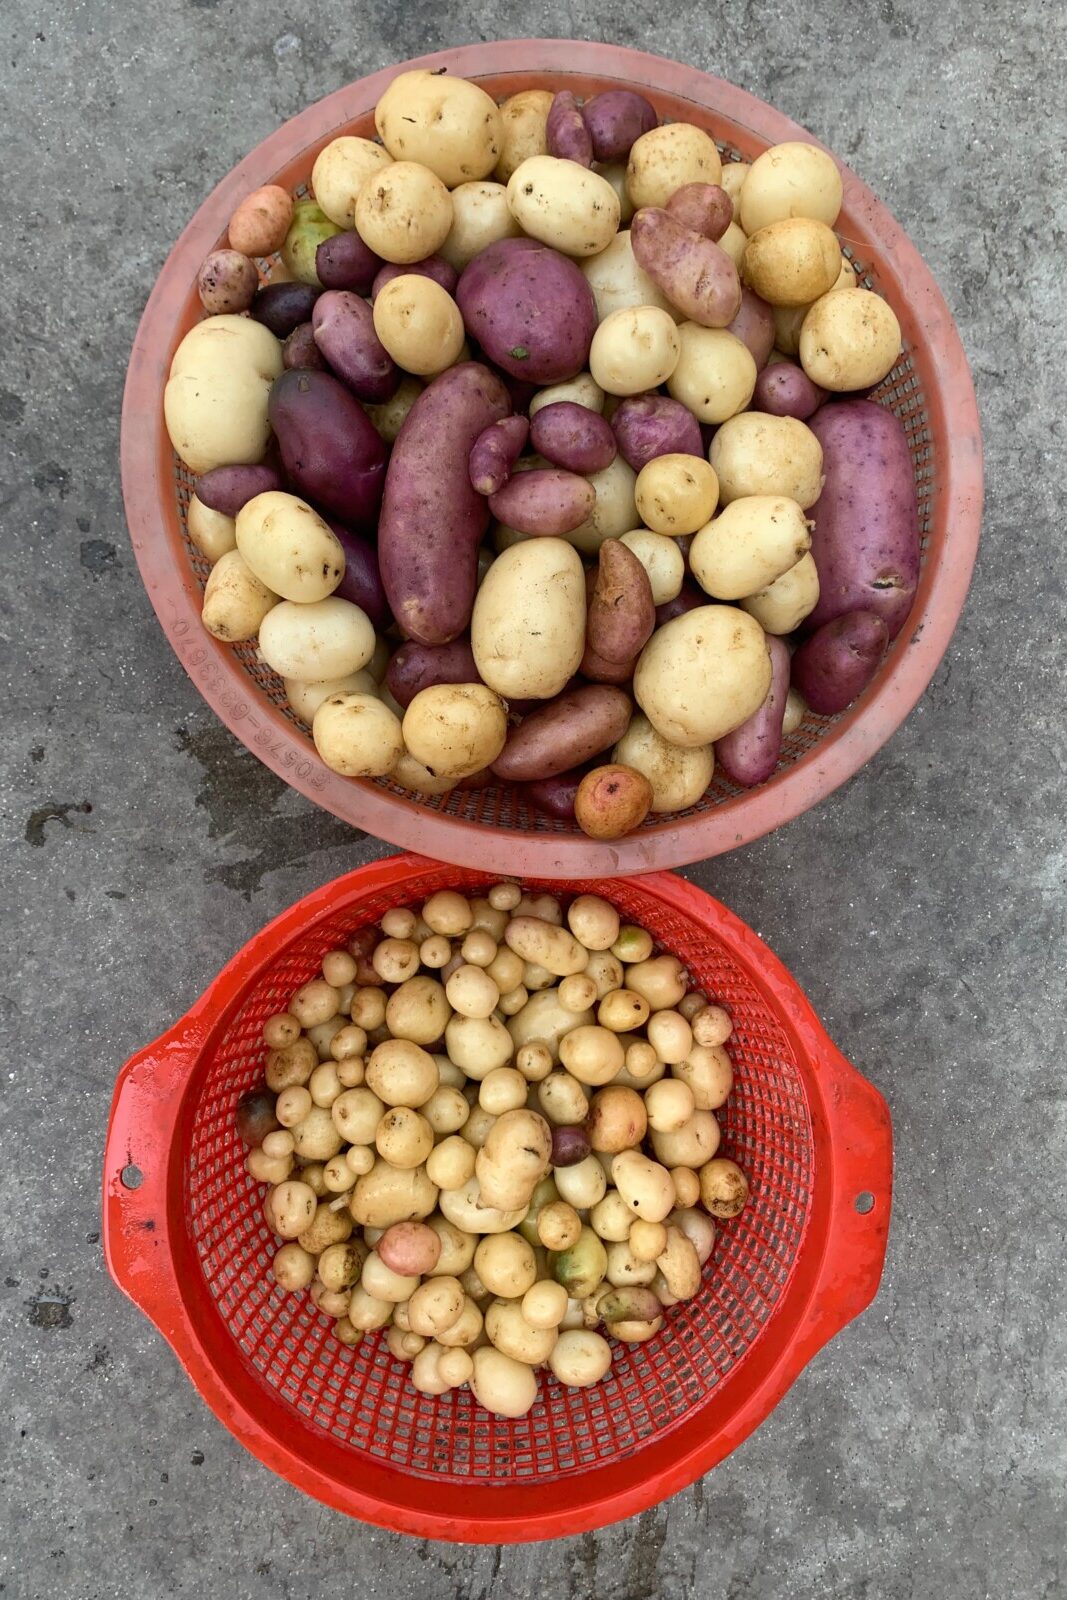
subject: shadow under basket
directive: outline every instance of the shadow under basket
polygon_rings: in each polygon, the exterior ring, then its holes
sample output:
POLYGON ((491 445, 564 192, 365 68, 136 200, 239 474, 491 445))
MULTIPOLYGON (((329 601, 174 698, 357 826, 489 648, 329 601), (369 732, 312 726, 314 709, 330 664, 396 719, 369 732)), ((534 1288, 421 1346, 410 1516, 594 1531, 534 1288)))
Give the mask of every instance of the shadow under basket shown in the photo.
POLYGON ((526 886, 602 894, 686 963, 693 984, 729 1009, 735 1088, 720 1114, 724 1149, 751 1178, 751 1199, 740 1217, 722 1225, 697 1298, 667 1311, 664 1331, 644 1346, 616 1345, 609 1377, 589 1390, 565 1389, 543 1372, 535 1408, 517 1422, 491 1417, 462 1389, 438 1399, 419 1394, 377 1333, 353 1350, 340 1345, 306 1293, 285 1294, 268 1270, 278 1243, 262 1219, 265 1188, 248 1177, 235 1124, 236 1099, 263 1076, 262 1024, 318 969, 323 954, 395 905, 418 904, 440 887, 476 892, 493 879, 413 856, 372 863, 314 892, 273 921, 238 953, 183 1019, 124 1066, 116 1087, 104 1160, 104 1246, 114 1279, 163 1333, 210 1409, 262 1462, 326 1505, 397 1531, 440 1539, 507 1543, 586 1531, 647 1508, 705 1473, 758 1426, 816 1351, 872 1300, 881 1274, 889 1220, 892 1158, 889 1114, 881 1095, 839 1054, 786 968, 738 918, 698 888, 668 873, 607 881, 528 881, 526 886))

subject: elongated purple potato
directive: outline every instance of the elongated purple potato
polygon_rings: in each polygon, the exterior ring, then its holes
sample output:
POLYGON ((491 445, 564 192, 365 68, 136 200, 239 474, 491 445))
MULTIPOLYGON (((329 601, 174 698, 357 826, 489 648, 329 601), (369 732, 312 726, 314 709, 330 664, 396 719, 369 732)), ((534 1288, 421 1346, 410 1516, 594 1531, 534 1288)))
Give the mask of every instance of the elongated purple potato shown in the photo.
POLYGON ((533 451, 555 465, 582 474, 595 472, 606 468, 614 459, 617 452, 616 440, 610 425, 604 417, 586 407, 570 401, 553 402, 538 410, 531 422, 530 437, 533 451))
POLYGON ((283 372, 272 386, 268 403, 268 416, 276 437, 284 469, 294 488, 322 510, 359 529, 373 527, 381 500, 385 474, 386 449, 383 442, 361 406, 340 381, 328 372, 301 369, 283 372))
POLYGON ((309 368, 320 370, 328 370, 328 365, 315 340, 313 323, 309 321, 299 325, 288 336, 284 342, 282 353, 283 364, 286 369, 309 368))
POLYGON ((382 266, 382 261, 364 242, 357 232, 349 230, 324 240, 318 247, 316 253, 316 273, 324 289, 345 289, 364 295, 369 294, 376 275, 382 266))
POLYGON ((767 645, 772 667, 771 685, 763 704, 745 722, 715 743, 716 764, 736 784, 746 788, 762 782, 772 775, 777 765, 782 741, 782 727, 790 681, 790 652, 780 638, 768 636, 767 645))
POLYGON ((254 319, 261 322, 280 339, 284 339, 300 324, 311 319, 314 306, 321 291, 315 286, 299 282, 268 283, 258 290, 251 304, 250 313, 254 319))
POLYGON ((754 395, 753 408, 776 416, 787 416, 802 420, 810 418, 826 398, 826 391, 814 384, 801 367, 790 361, 780 361, 763 368, 758 375, 754 395))
POLYGON ((591 138, 593 155, 598 162, 625 160, 638 137, 658 126, 658 115, 647 99, 634 90, 620 89, 606 91, 590 99, 582 109, 582 115, 591 138))
POLYGON ((597 320, 596 302, 588 282, 572 260, 528 237, 500 239, 475 256, 460 276, 455 295, 469 336, 477 341, 489 359, 513 377, 541 386, 573 378, 585 366, 597 320))
POLYGON ((747 345, 759 371, 765 366, 774 347, 775 331, 772 307, 747 286, 742 286, 739 310, 726 329, 747 345))
POLYGON ((919 522, 913 463, 903 424, 892 412, 868 400, 850 399, 822 406, 807 423, 823 447, 824 485, 820 497, 808 514, 815 523, 811 549, 821 583, 819 603, 804 624, 811 631, 833 618, 854 610, 869 610, 884 618, 891 640, 900 632, 914 601, 920 570, 919 522))
POLYGON ((417 262, 408 264, 385 263, 381 265, 374 279, 370 298, 375 299, 387 283, 400 276, 410 274, 430 278, 451 295, 455 290, 458 279, 455 269, 440 256, 432 255, 417 262))
POLYGON ((400 381, 400 371, 379 340, 374 327, 373 314, 367 301, 350 291, 326 291, 317 299, 312 316, 315 340, 331 369, 360 400, 375 404, 385 402, 395 393, 400 381))
POLYGON ((230 465, 214 468, 199 478, 196 485, 196 496, 207 507, 229 517, 235 517, 247 502, 259 494, 285 488, 282 477, 274 467, 264 463, 255 465, 230 465))
POLYGON ((868 685, 881 665, 889 643, 888 628, 883 618, 871 611, 853 610, 825 623, 798 647, 791 661, 791 682, 811 709, 819 715, 833 715, 845 710, 868 685))
POLYGON ((628 725, 633 711, 631 698, 617 687, 596 684, 569 689, 529 715, 510 732, 503 751, 491 767, 498 777, 513 781, 536 780, 557 775, 596 756, 619 740, 628 725))
POLYGON ((385 630, 391 620, 391 615, 381 578, 376 548, 370 539, 330 516, 326 521, 342 545, 345 555, 345 571, 343 579, 334 594, 361 607, 377 631, 385 630))
POLYGON ((590 134, 573 93, 565 90, 555 94, 546 122, 546 141, 548 153, 553 157, 570 160, 587 168, 592 167, 593 149, 590 134))
POLYGON ((524 533, 543 536, 561 536, 580 526, 591 514, 596 502, 596 490, 588 480, 576 474, 552 468, 531 470, 512 476, 503 488, 489 497, 489 508, 496 519, 524 533))
POLYGON ((695 182, 684 185, 671 195, 665 206, 667 213, 684 226, 716 242, 721 238, 733 220, 733 203, 729 195, 719 185, 695 182))
POLYGON ((712 240, 682 224, 665 210, 647 206, 636 213, 630 225, 631 249, 639 265, 653 280, 671 303, 688 318, 703 326, 715 328, 727 327, 737 314, 741 301, 741 288, 737 269, 732 259, 712 240))
POLYGON ((508 393, 498 378, 480 363, 468 362, 451 367, 434 380, 415 401, 402 426, 390 457, 378 533, 379 561, 386 592, 396 619, 406 636, 427 644, 444 644, 456 639, 468 627, 476 593, 478 548, 489 524, 489 504, 471 486, 468 465, 471 448, 484 428, 510 412, 508 393))
POLYGON ((704 456, 699 422, 681 402, 668 397, 651 393, 625 399, 617 408, 611 420, 620 453, 631 469, 638 473, 649 461, 663 455, 676 453, 704 456))
POLYGON ((490 424, 477 438, 471 450, 469 460, 469 475, 472 486, 480 494, 488 496, 498 492, 509 480, 512 470, 526 443, 530 428, 528 418, 513 414, 490 424))
POLYGON ((409 641, 401 645, 391 658, 386 669, 386 684, 394 698, 405 710, 415 695, 425 688, 442 683, 477 683, 481 681, 469 639, 459 638, 445 644, 429 645, 409 641))

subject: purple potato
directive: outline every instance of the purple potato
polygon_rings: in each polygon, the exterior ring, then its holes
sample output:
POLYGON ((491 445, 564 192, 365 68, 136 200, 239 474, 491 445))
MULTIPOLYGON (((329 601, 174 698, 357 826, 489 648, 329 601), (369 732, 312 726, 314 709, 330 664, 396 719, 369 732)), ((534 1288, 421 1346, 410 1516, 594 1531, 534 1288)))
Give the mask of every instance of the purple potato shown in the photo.
POLYGON ((740 307, 727 329, 744 343, 752 355, 759 370, 764 368, 774 347, 775 329, 772 307, 745 285, 742 289, 740 307))
POLYGON ((470 452, 468 467, 472 487, 480 494, 488 496, 497 492, 508 482, 513 468, 526 443, 529 432, 529 423, 527 417, 514 415, 497 420, 480 433, 470 452))
POLYGON ((588 1137, 583 1127, 579 1125, 557 1125, 552 1128, 552 1145, 551 1162, 553 1167, 567 1167, 575 1165, 589 1157, 591 1148, 588 1137))
POLYGON ((412 641, 402 644, 391 657, 386 670, 386 685, 394 698, 405 710, 417 693, 436 684, 475 683, 481 682, 469 638, 463 637, 441 645, 427 645, 412 641))
POLYGON ((733 219, 733 203, 729 195, 719 185, 696 182, 684 185, 673 193, 666 202, 665 211, 685 227, 714 241, 718 241, 726 231, 733 219))
POLYGON ((489 497, 489 510, 498 521, 527 534, 558 537, 580 526, 591 515, 596 503, 595 487, 584 477, 557 469, 534 469, 511 476, 503 487, 489 497))
POLYGON ((374 327, 373 314, 367 301, 349 291, 325 291, 315 304, 312 319, 316 343, 332 370, 360 400, 372 404, 383 403, 395 393, 400 381, 400 371, 379 340, 374 327))
POLYGON ((536 412, 530 427, 530 438, 533 451, 555 465, 581 475, 605 469, 614 459, 617 452, 616 440, 610 425, 604 417, 588 408, 573 402, 561 401, 544 406, 536 412))
POLYGON ((582 115, 589 133, 595 160, 605 162, 624 160, 638 138, 658 125, 658 115, 647 99, 632 89, 608 90, 590 99, 582 108, 582 115))
POLYGON ((575 800, 580 783, 590 768, 587 764, 576 770, 527 783, 523 788, 523 793, 536 808, 563 822, 575 823, 575 800))
POLYGON ((476 340, 490 360, 512 376, 543 386, 572 378, 584 368, 597 322, 596 302, 589 284, 575 262, 531 238, 508 238, 494 242, 472 259, 460 277, 455 295, 469 336, 476 340))
POLYGON ((371 300, 375 299, 387 283, 402 275, 411 274, 432 279, 449 294, 453 296, 459 276, 454 268, 440 256, 432 255, 422 260, 408 264, 385 263, 381 265, 374 279, 371 291, 371 300))
POLYGON ((790 361, 781 361, 764 367, 758 376, 754 393, 754 409, 777 416, 786 416, 805 421, 812 416, 826 397, 826 391, 815 385, 801 367, 790 361))
POLYGON ((360 529, 373 527, 382 498, 386 460, 386 447, 361 406, 338 379, 326 372, 303 369, 284 372, 272 385, 267 412, 276 436, 286 474, 296 490, 325 511, 360 529))
POLYGON ((250 1147, 260 1147, 265 1136, 281 1127, 275 1114, 276 1096, 263 1084, 244 1092, 238 1100, 235 1115, 238 1133, 243 1142, 250 1147))
POLYGON ((300 324, 285 340, 282 353, 283 365, 289 370, 300 368, 312 368, 318 370, 326 370, 328 365, 315 339, 313 322, 309 321, 300 324))
POLYGON ((750 787, 765 781, 775 772, 781 748, 782 727, 790 681, 790 653, 783 640, 769 635, 766 641, 772 667, 771 685, 762 706, 737 728, 715 742, 715 759, 718 766, 733 782, 743 787, 750 787))
POLYGON ((665 209, 647 206, 637 212, 631 223, 630 238, 634 258, 671 303, 687 318, 705 327, 727 328, 741 307, 741 287, 737 269, 731 257, 710 238, 684 225, 665 209))
POLYGON ((333 236, 321 242, 316 251, 316 273, 324 289, 350 290, 364 296, 369 294, 376 275, 383 265, 382 261, 364 242, 357 232, 350 230, 333 236))
POLYGON ((656 609, 656 628, 661 627, 675 618, 695 609, 707 605, 709 596, 685 578, 679 594, 672 599, 659 605, 656 609))
POLYGON ((556 93, 549 110, 546 125, 546 141, 548 153, 553 157, 570 160, 586 168, 591 168, 593 159, 593 148, 590 133, 573 93, 565 90, 556 93))
POLYGON ((825 623, 800 644, 792 658, 791 683, 815 714, 830 716, 844 711, 870 683, 884 659, 890 635, 884 618, 871 611, 853 610, 825 623))
POLYGON ((359 606, 379 632, 388 627, 392 619, 380 574, 376 549, 371 540, 330 516, 326 521, 342 545, 345 555, 345 571, 343 579, 334 594, 359 606))
POLYGON ((681 402, 671 398, 651 393, 625 399, 616 409, 611 422, 621 455, 635 472, 639 472, 651 460, 663 455, 676 453, 704 456, 699 422, 681 402))
POLYGON ((260 493, 284 489, 282 477, 274 467, 264 463, 253 465, 228 465, 215 468, 198 478, 195 495, 207 507, 229 517, 235 517, 245 504, 260 493))
POLYGON ((254 319, 263 323, 277 337, 284 340, 300 324, 311 319, 314 306, 321 292, 318 287, 300 282, 268 283, 259 289, 251 303, 250 314, 254 319))

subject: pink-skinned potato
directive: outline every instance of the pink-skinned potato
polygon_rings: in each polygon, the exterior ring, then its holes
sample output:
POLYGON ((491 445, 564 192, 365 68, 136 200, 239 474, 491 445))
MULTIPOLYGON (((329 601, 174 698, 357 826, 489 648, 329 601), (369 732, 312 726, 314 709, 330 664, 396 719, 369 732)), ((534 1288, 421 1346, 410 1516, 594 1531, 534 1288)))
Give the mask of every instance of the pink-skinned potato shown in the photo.
POLYGON ((373 527, 381 501, 387 455, 383 441, 357 400, 337 378, 328 373, 303 368, 283 372, 272 385, 268 405, 268 417, 278 442, 283 465, 293 488, 316 506, 358 529, 373 527))
POLYGON ((717 242, 726 231, 733 219, 733 203, 729 195, 719 185, 695 182, 683 185, 670 196, 664 209, 678 222, 697 233, 717 242))
POLYGON ((596 302, 588 282, 573 261, 533 239, 512 237, 495 241, 473 258, 460 276, 455 295, 468 335, 476 341, 489 359, 513 377, 542 386, 568 380, 584 369, 597 322, 596 302))
POLYGON ((619 452, 633 471, 639 473, 649 461, 666 454, 691 454, 701 456, 705 455, 700 426, 696 418, 681 402, 667 396, 651 393, 624 399, 616 409, 611 421, 619 452))
POLYGON ((591 168, 593 159, 593 148, 589 130, 573 93, 565 90, 555 93, 547 118, 545 133, 548 153, 553 157, 571 160, 584 167, 591 168))
POLYGON ((791 661, 791 683, 813 712, 828 716, 844 711, 868 686, 881 665, 889 643, 889 631, 883 618, 872 611, 856 610, 844 614, 824 624, 798 647, 791 661))
POLYGON ((492 423, 480 433, 471 450, 469 458, 469 474, 472 487, 480 494, 488 496, 498 492, 509 480, 513 469, 526 443, 530 428, 528 419, 521 415, 510 415, 492 423))
POLYGON ((525 786, 524 791, 533 805, 560 821, 574 822, 576 794, 588 768, 584 765, 574 770, 531 782, 525 786))
POLYGON ((582 115, 591 139, 593 158, 599 162, 625 161, 637 139, 658 126, 658 115, 648 100, 634 90, 618 89, 606 91, 591 98, 582 108, 582 115))
POLYGON ((459 638, 445 644, 427 645, 412 640, 402 644, 391 657, 386 670, 385 682, 394 699, 405 709, 416 695, 424 689, 442 683, 478 683, 480 680, 469 639, 459 638))
POLYGON ((611 747, 625 732, 633 712, 632 699, 620 689, 606 685, 586 685, 568 690, 528 715, 509 734, 503 750, 492 766, 497 777, 510 781, 531 781, 554 777, 578 766, 611 747))
POLYGON ((555 468, 536 468, 511 477, 501 489, 489 497, 489 510, 497 520, 527 535, 558 537, 574 530, 589 518, 596 503, 596 488, 584 477, 555 468))
POLYGON ((473 444, 486 427, 510 413, 509 397, 503 383, 481 363, 465 362, 444 371, 415 399, 394 444, 387 472, 378 533, 378 552, 383 581, 393 614, 405 635, 424 644, 445 644, 457 638, 468 628, 477 590, 478 550, 489 523, 489 505, 470 482, 469 459, 473 444))
POLYGON ((611 662, 599 655, 589 644, 587 640, 579 666, 579 674, 592 683, 621 686, 629 683, 632 679, 637 657, 623 663, 611 662))
POLYGON ((782 743, 782 728, 790 682, 790 652, 781 639, 768 636, 767 643, 772 669, 771 686, 763 703, 756 712, 737 728, 714 743, 716 764, 733 782, 745 788, 767 781, 776 768, 782 743))
POLYGON ((244 505, 259 494, 284 489, 283 481, 276 468, 267 463, 248 465, 227 465, 213 468, 197 480, 196 495, 203 505, 226 516, 235 518, 244 505))
POLYGON ((808 420, 825 400, 827 391, 814 384, 801 367, 790 361, 783 360, 767 366, 758 374, 753 401, 754 409, 777 416, 788 416, 801 420, 808 420))
POLYGON ((685 226, 665 210, 657 207, 646 207, 637 212, 631 222, 630 241, 635 259, 671 303, 690 320, 706 327, 726 328, 736 316, 741 303, 741 288, 736 266, 728 255, 713 240, 685 226))
POLYGON ((587 616, 586 640, 587 650, 603 661, 616 665, 632 664, 652 633, 655 625, 655 608, 650 581, 644 566, 633 552, 619 540, 607 539, 600 545, 597 572, 587 616))
POLYGON ((331 369, 360 400, 373 404, 383 403, 395 393, 400 381, 400 371, 381 343, 374 328, 373 315, 367 301, 351 291, 325 291, 316 302, 311 318, 316 343, 331 369))
POLYGON ((530 438, 533 451, 555 466, 581 474, 597 472, 609 466, 617 453, 615 437, 610 425, 604 417, 585 406, 569 401, 558 401, 544 406, 536 412, 530 427, 530 438))
POLYGON ((766 366, 774 346, 775 328, 773 311, 770 305, 747 286, 742 286, 740 304, 737 312, 727 329, 744 343, 752 355, 758 370, 766 366))

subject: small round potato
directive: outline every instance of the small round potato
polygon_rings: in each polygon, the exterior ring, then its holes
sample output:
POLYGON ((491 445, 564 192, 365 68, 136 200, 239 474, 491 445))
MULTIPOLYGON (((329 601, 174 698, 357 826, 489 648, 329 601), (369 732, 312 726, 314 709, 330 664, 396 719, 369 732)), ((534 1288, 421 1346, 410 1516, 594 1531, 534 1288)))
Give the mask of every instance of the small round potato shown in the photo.
POLYGON ((667 382, 669 395, 683 404, 703 423, 719 424, 745 409, 751 401, 758 373, 755 361, 746 344, 726 329, 704 327, 694 322, 684 322, 678 330, 681 344, 679 359, 667 382))
POLYGON ((650 811, 652 796, 651 787, 644 775, 622 764, 612 763, 596 767, 582 778, 575 797, 575 819, 582 831, 592 838, 609 840, 622 837, 639 827, 650 811))
POLYGON ((255 637, 267 613, 278 604, 279 598, 254 573, 238 550, 232 549, 220 555, 209 575, 205 589, 201 619, 206 630, 221 641, 232 643, 255 637))
POLYGON ((750 235, 777 221, 794 217, 815 219, 832 227, 840 210, 842 198, 842 179, 833 158, 825 151, 808 143, 791 141, 772 146, 761 154, 747 171, 740 194, 740 225, 750 235))
POLYGON ((279 491, 269 491, 252 497, 238 512, 235 527, 236 545, 247 564, 265 586, 283 599, 305 603, 323 600, 337 588, 345 573, 345 552, 338 538, 313 508, 297 496, 279 491))
POLYGON ((381 1119, 375 1134, 375 1145, 380 1156, 392 1166, 401 1169, 410 1169, 420 1166, 426 1161, 434 1146, 433 1130, 428 1121, 411 1107, 398 1106, 389 1108, 381 1119))
POLYGON ((410 273, 395 277, 380 291, 373 303, 373 323, 378 339, 395 362, 407 371, 422 377, 436 376, 457 361, 465 338, 463 321, 455 301, 437 282, 423 275, 410 273))
POLYGON ((837 393, 872 387, 882 381, 894 367, 902 351, 901 327, 892 308, 882 297, 869 290, 857 288, 845 294, 836 289, 818 299, 807 312, 800 332, 799 349, 801 363, 809 378, 822 387, 837 393))
POLYGON ((500 697, 483 683, 453 684, 440 683, 422 690, 413 697, 405 713, 402 726, 404 743, 410 753, 434 775, 463 777, 489 766, 503 749, 508 729, 506 709, 500 697))
POLYGON ((312 168, 311 181, 314 196, 319 206, 329 219, 343 229, 352 230, 355 226, 355 209, 358 196, 366 181, 391 164, 392 158, 385 149, 371 140, 352 136, 342 136, 333 140, 319 153, 312 168))
POLYGON ((315 713, 312 729, 316 749, 324 762, 332 770, 348 777, 377 777, 391 773, 404 751, 400 723, 393 713, 373 694, 349 692, 331 695, 315 713))
POLYGON ((317 1204, 315 1193, 307 1183, 297 1180, 288 1180, 278 1185, 269 1196, 269 1209, 275 1232, 285 1239, 296 1239, 311 1223, 315 1216, 317 1204))
POLYGON ((621 396, 635 395, 657 388, 669 379, 677 366, 681 352, 679 332, 672 315, 654 305, 643 305, 612 312, 602 321, 594 334, 589 355, 591 375, 605 393, 621 396))
MULTIPOLYGON (((612 1085, 597 1092, 592 1098, 585 1126, 592 1149, 596 1152, 617 1153, 624 1149, 639 1145, 645 1135, 647 1124, 645 1105, 642 1096, 631 1088, 612 1085)), ((560 1181, 562 1174, 557 1173, 557 1182, 564 1197, 569 1198, 560 1181)), ((596 1202, 583 1199, 580 1204, 587 1206, 596 1202)))
POLYGON ((735 499, 697 533, 690 549, 690 566, 694 576, 707 593, 723 600, 737 600, 760 592, 795 566, 811 547, 811 527, 797 501, 782 496, 754 495, 735 499))
POLYGON ((518 1234, 511 1231, 488 1236, 481 1240, 475 1250, 474 1267, 488 1292, 509 1299, 519 1299, 536 1283, 537 1265, 533 1247, 518 1234))
POLYGON ((396 160, 363 185, 356 203, 356 227, 367 246, 385 261, 403 265, 423 260, 437 251, 450 231, 453 218, 451 196, 442 181, 428 167, 406 160, 396 160))
POLYGON ((547 119, 554 97, 552 91, 532 89, 518 92, 504 101, 499 108, 502 134, 502 149, 493 174, 498 181, 505 185, 519 165, 529 157, 547 154, 547 119))
POLYGON ((568 255, 578 257, 592 256, 605 249, 617 233, 620 217, 619 199, 607 180, 574 162, 546 155, 528 158, 513 173, 507 185, 508 204, 514 219, 528 236, 568 255))
MULTIPOLYGON (((367 1063, 366 1072, 366 1085, 387 1106, 421 1107, 432 1096, 439 1084, 439 1071, 433 1056, 414 1043, 401 1039, 390 1039, 376 1046, 367 1063)), ((352 1142, 369 1142, 360 1139, 352 1142)))
POLYGON ((199 270, 197 283, 200 301, 208 315, 241 313, 249 308, 259 286, 258 274, 254 263, 245 255, 235 249, 213 251, 206 257, 199 270))
POLYGON ((624 1050, 616 1034, 607 1029, 594 1025, 584 1025, 573 1029, 560 1040, 560 1059, 567 1071, 582 1084, 597 1086, 607 1084, 622 1068, 624 1061, 624 1050))
POLYGON ((719 184, 722 174, 721 159, 713 139, 703 130, 687 123, 668 123, 641 135, 631 147, 627 168, 627 187, 634 207, 663 207, 676 190, 690 183, 719 184))
POLYGON ((690 611, 659 628, 639 657, 634 678, 634 697, 657 732, 669 742, 688 748, 707 745, 740 725, 762 705, 771 684, 771 665, 763 629, 748 614, 735 607, 712 605, 690 611))
MULTIPOLYGON (((674 599, 680 592, 685 577, 685 562, 681 549, 674 539, 663 534, 641 528, 629 531, 623 535, 621 540, 637 557, 649 578, 654 605, 658 606, 674 599)), ((690 459, 699 464, 699 458, 683 458, 677 459, 690 459)))
POLYGON ((545 406, 558 403, 569 402, 583 406, 597 413, 603 413, 605 395, 589 372, 581 372, 573 379, 540 390, 530 401, 529 414, 531 419, 545 406))
POLYGON ((841 249, 833 230, 821 221, 802 217, 790 217, 767 225, 751 236, 745 246, 741 266, 742 279, 756 294, 773 305, 795 306, 809 304, 832 289, 841 272, 841 249))
POLYGON ((818 602, 820 591, 818 572, 813 556, 808 552, 795 565, 764 588, 741 601, 742 608, 756 618, 766 633, 781 636, 792 633, 813 610, 818 602))
POLYGON ((450 188, 488 176, 500 158, 503 146, 501 115, 494 101, 480 86, 461 78, 417 68, 397 75, 379 98, 375 108, 375 126, 387 151, 399 163, 421 163, 450 188))
POLYGON ((669 1132, 653 1131, 651 1137, 652 1143, 657 1159, 669 1168, 682 1166, 696 1170, 716 1155, 720 1140, 720 1131, 717 1119, 712 1111, 697 1109, 681 1128, 669 1132))
POLYGON ((521 1304, 524 1318, 532 1327, 543 1328, 558 1327, 566 1313, 568 1297, 564 1287, 549 1278, 533 1284, 524 1294, 521 1304))
POLYGON ((689 1087, 695 1110, 716 1110, 727 1100, 733 1084, 733 1069, 731 1059, 722 1045, 706 1046, 694 1043, 683 1060, 672 1064, 672 1076, 689 1087))
POLYGON ((317 1259, 299 1245, 294 1239, 281 1247, 273 1257, 271 1265, 273 1276, 280 1287, 290 1292, 302 1290, 310 1286, 315 1276, 317 1259))
POLYGON ((454 970, 447 979, 445 990, 450 1006, 463 1017, 484 1019, 492 1015, 500 999, 500 992, 492 978, 481 968, 468 964, 463 964, 454 970))
POLYGON ((436 1146, 426 1162, 427 1177, 441 1190, 461 1189, 473 1178, 475 1163, 475 1150, 468 1142, 457 1134, 444 1139, 436 1146))
POLYGON ((718 481, 713 468, 703 458, 681 454, 668 454, 655 458, 646 464, 638 475, 635 491, 636 507, 643 523, 655 533, 675 537, 692 534, 713 516, 718 502, 718 481))
POLYGON ((710 445, 709 458, 718 475, 722 506, 745 495, 781 495, 796 501, 803 510, 811 508, 821 493, 823 478, 823 452, 818 438, 804 422, 790 417, 776 417, 766 413, 750 412, 732 417, 720 427, 710 445))
POLYGON ((442 1036, 451 1014, 445 991, 440 982, 426 975, 417 975, 406 980, 389 996, 386 1008, 386 1025, 393 1037, 407 1040, 426 1047, 442 1036))
POLYGON ((292 218, 294 202, 288 191, 277 185, 266 185, 252 192, 239 204, 231 216, 228 228, 229 241, 232 248, 248 256, 264 258, 282 249, 292 218))
POLYGON ((612 1176, 620 1195, 633 1217, 638 1217, 651 1222, 663 1222, 675 1205, 675 1192, 668 1168, 634 1150, 624 1150, 612 1158, 612 1176))
POLYGON ((645 716, 638 713, 631 720, 630 726, 613 750, 613 759, 643 773, 651 785, 653 794, 651 809, 652 814, 679 812, 697 804, 714 777, 714 751, 711 743, 686 748, 672 743, 661 736, 645 716))
POLYGON ((497 240, 518 235, 521 229, 508 208, 506 186, 502 183, 482 180, 462 184, 452 190, 453 222, 450 232, 438 253, 460 273, 475 256, 497 240))
POLYGON ((561 1333, 548 1358, 552 1372, 559 1382, 568 1387, 588 1387, 600 1381, 610 1369, 612 1358, 611 1347, 605 1339, 591 1329, 567 1329, 561 1333))
POLYGON ((268 665, 281 676, 313 681, 342 677, 367 666, 375 647, 374 629, 366 615, 359 607, 335 594, 325 599, 307 604, 284 600, 267 614, 259 629, 259 649, 268 665))
POLYGON ((379 404, 365 404, 364 409, 381 437, 388 444, 394 443, 411 408, 423 389, 422 383, 414 377, 403 376, 392 398, 379 404))
POLYGON ((699 1169, 701 1201, 707 1211, 715 1218, 728 1219, 739 1215, 747 1202, 749 1194, 749 1184, 744 1172, 732 1161, 725 1158, 717 1158, 709 1161, 699 1169))

